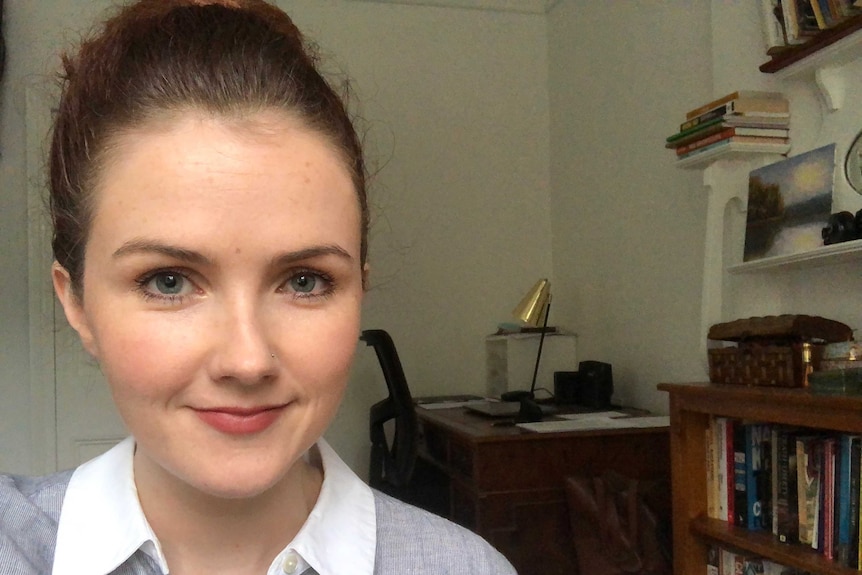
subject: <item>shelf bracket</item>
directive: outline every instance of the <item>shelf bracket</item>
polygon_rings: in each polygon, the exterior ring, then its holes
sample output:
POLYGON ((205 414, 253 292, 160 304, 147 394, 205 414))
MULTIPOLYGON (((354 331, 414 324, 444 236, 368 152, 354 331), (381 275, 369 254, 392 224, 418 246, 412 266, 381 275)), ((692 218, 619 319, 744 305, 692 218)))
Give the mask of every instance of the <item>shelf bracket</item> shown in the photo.
POLYGON ((703 185, 708 194, 708 202, 703 277, 701 311, 701 357, 706 368, 707 352, 707 334, 710 326, 721 321, 722 316, 725 260, 724 248, 725 240, 725 214, 728 204, 737 197, 736 206, 746 206, 748 189, 747 184, 748 174, 752 165, 749 161, 715 161, 703 171, 703 185))
POLYGON ((832 112, 836 111, 842 108, 844 104, 846 83, 844 73, 840 67, 836 66, 821 66, 816 69, 815 74, 815 81, 825 104, 827 111, 832 112))

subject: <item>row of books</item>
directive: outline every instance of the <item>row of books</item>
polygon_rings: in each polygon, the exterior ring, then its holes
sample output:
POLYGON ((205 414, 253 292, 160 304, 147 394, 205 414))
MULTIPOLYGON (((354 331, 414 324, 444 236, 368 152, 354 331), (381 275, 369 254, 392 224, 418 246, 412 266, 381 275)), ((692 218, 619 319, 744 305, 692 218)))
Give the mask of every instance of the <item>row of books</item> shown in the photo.
POLYGON ((805 43, 821 31, 831 28, 848 19, 862 13, 862 0, 761 0, 768 54, 774 54, 786 47, 805 43))
POLYGON ((789 132, 790 118, 789 101, 780 93, 774 92, 741 90, 730 93, 687 112, 677 132, 665 138, 665 148, 674 149, 678 162, 686 163, 705 159, 731 151, 750 152, 766 152, 785 154, 790 150, 789 132))
POLYGON ((785 566, 778 563, 755 555, 713 545, 709 547, 707 559, 707 575, 807 575, 807 572, 785 566))
POLYGON ((707 512, 710 517, 725 520, 735 525, 754 530, 771 530, 778 540, 788 544, 806 546, 842 566, 857 569, 862 568, 862 546, 860 542, 860 499, 862 495, 862 469, 859 464, 862 453, 862 436, 714 417, 707 431, 707 512))

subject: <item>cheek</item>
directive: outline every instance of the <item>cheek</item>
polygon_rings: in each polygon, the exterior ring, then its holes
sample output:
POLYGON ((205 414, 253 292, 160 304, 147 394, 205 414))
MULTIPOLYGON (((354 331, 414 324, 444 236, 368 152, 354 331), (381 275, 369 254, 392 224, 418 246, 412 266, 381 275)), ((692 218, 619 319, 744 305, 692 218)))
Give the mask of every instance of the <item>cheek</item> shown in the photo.
POLYGON ((288 369, 294 372, 298 379, 308 383, 310 392, 315 391, 320 395, 328 396, 334 393, 339 399, 343 392, 349 376, 357 346, 359 334, 359 318, 357 313, 355 317, 343 318, 337 322, 320 322, 316 324, 313 336, 304 336, 299 332, 294 332, 282 340, 283 344, 282 349, 286 356, 288 369))
POLYGON ((193 336, 194 331, 187 328, 179 330, 168 323, 157 321, 138 321, 133 316, 118 320, 100 322, 106 329, 96 332, 99 364, 116 399, 153 398, 167 391, 186 385, 194 372, 202 340, 193 336))

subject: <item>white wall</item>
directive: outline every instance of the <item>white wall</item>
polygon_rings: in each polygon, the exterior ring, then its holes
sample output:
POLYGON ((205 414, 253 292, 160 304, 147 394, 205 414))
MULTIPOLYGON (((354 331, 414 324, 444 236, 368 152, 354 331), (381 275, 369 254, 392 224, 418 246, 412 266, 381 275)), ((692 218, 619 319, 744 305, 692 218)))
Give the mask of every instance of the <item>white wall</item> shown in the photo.
MULTIPOLYGON (((342 69, 353 81, 356 109, 366 130, 371 167, 377 169, 371 188, 374 217, 371 245, 372 289, 368 296, 364 326, 389 329, 395 339, 414 394, 484 390, 484 337, 507 317, 515 302, 538 277, 551 275, 546 24, 545 15, 330 0, 283 0, 279 3, 292 14, 301 28, 320 45, 331 69, 342 69)), ((27 246, 23 85, 48 81, 56 50, 73 39, 109 2, 6 0, 10 65, 3 92, 0 170, 2 176, 0 223, 0 294, 0 448, 0 469, 27 472, 38 467, 29 455, 29 406, 27 246)), ((361 474, 367 465, 367 407, 386 393, 373 352, 361 348, 349 395, 328 437, 361 474)))
MULTIPOLYGON (((661 381, 703 380, 706 374, 700 322, 708 195, 701 171, 678 170, 662 140, 676 129, 685 111, 721 93, 738 88, 785 88, 792 100, 794 153, 834 140, 843 148, 862 121, 862 110, 856 102, 835 113, 821 113, 815 90, 807 83, 781 83, 756 71, 763 58, 756 2, 622 1, 561 0, 548 15, 330 0, 282 0, 297 21, 352 78, 373 164, 379 168, 372 187, 375 221, 371 243, 372 290, 368 298, 364 326, 391 330, 415 394, 483 390, 483 340, 536 278, 550 275, 554 285, 553 322, 579 333, 578 357, 612 362, 619 400, 662 412, 667 399, 654 388, 661 381)), ((106 2, 7 0, 10 67, 2 95, 0 178, 0 318, 0 469, 27 471, 32 467, 27 447, 29 418, 27 320, 25 162, 22 85, 41 80, 56 48, 94 17, 106 2)), ((860 326, 858 265, 848 264, 821 269, 731 278, 724 276, 724 319, 767 313, 818 313, 860 326)), ((361 349, 348 397, 328 437, 361 473, 367 462, 367 407, 385 393, 371 350, 361 349)), ((843 189, 838 196, 844 209, 860 208, 860 197, 843 189)), ((859 93, 862 74, 855 63, 848 95, 859 93)), ((729 251, 740 241, 730 236, 729 251)))
POLYGON ((579 334, 579 359, 605 360, 613 364, 616 400, 666 413, 666 397, 654 389, 659 381, 704 380, 703 361, 699 354, 699 325, 707 198, 700 188, 700 174, 676 170, 672 152, 663 148, 664 137, 676 131, 685 111, 712 97, 709 4, 683 1, 600 2, 563 0, 549 16, 553 252, 556 278, 555 314, 579 334))
MULTIPOLYGON (((748 88, 783 91, 791 100, 791 156, 835 142, 837 160, 834 183, 833 211, 849 210, 854 212, 862 207, 862 197, 850 188, 843 176, 843 158, 848 147, 862 127, 862 103, 856 95, 862 91, 862 58, 837 70, 846 81, 844 104, 838 109, 830 111, 817 88, 813 73, 789 79, 758 72, 758 66, 767 60, 758 34, 760 22, 757 6, 747 3, 712 0, 713 32, 716 39, 713 53, 716 93, 727 93, 742 83, 748 88)), ((858 296, 862 291, 862 278, 857 261, 802 269, 781 269, 770 272, 739 275, 723 274, 722 320, 755 315, 794 313, 820 315, 844 322, 857 331, 862 325, 862 310, 858 304, 858 296)), ((740 263, 744 236, 744 216, 737 207, 743 204, 735 202, 725 209, 729 236, 722 264, 726 265, 740 263)), ((752 164, 734 167, 740 173, 760 164, 752 164)), ((745 198, 745 189, 738 192, 745 198)))

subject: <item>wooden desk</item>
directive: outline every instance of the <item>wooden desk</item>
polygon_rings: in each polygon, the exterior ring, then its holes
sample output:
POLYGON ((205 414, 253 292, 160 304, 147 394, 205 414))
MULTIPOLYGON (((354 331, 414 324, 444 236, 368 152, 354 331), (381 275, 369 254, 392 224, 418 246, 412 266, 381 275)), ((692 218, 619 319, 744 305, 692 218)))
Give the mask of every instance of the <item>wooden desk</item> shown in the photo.
POLYGON ((668 428, 603 430, 551 433, 532 433, 513 426, 494 426, 491 419, 470 413, 463 408, 432 410, 417 408, 420 427, 420 458, 442 470, 449 497, 449 518, 483 536, 511 561, 520 575, 577 574, 578 570, 564 487, 564 478, 573 475, 599 475, 606 470, 614 470, 631 477, 642 479, 668 479, 670 473, 668 428))

